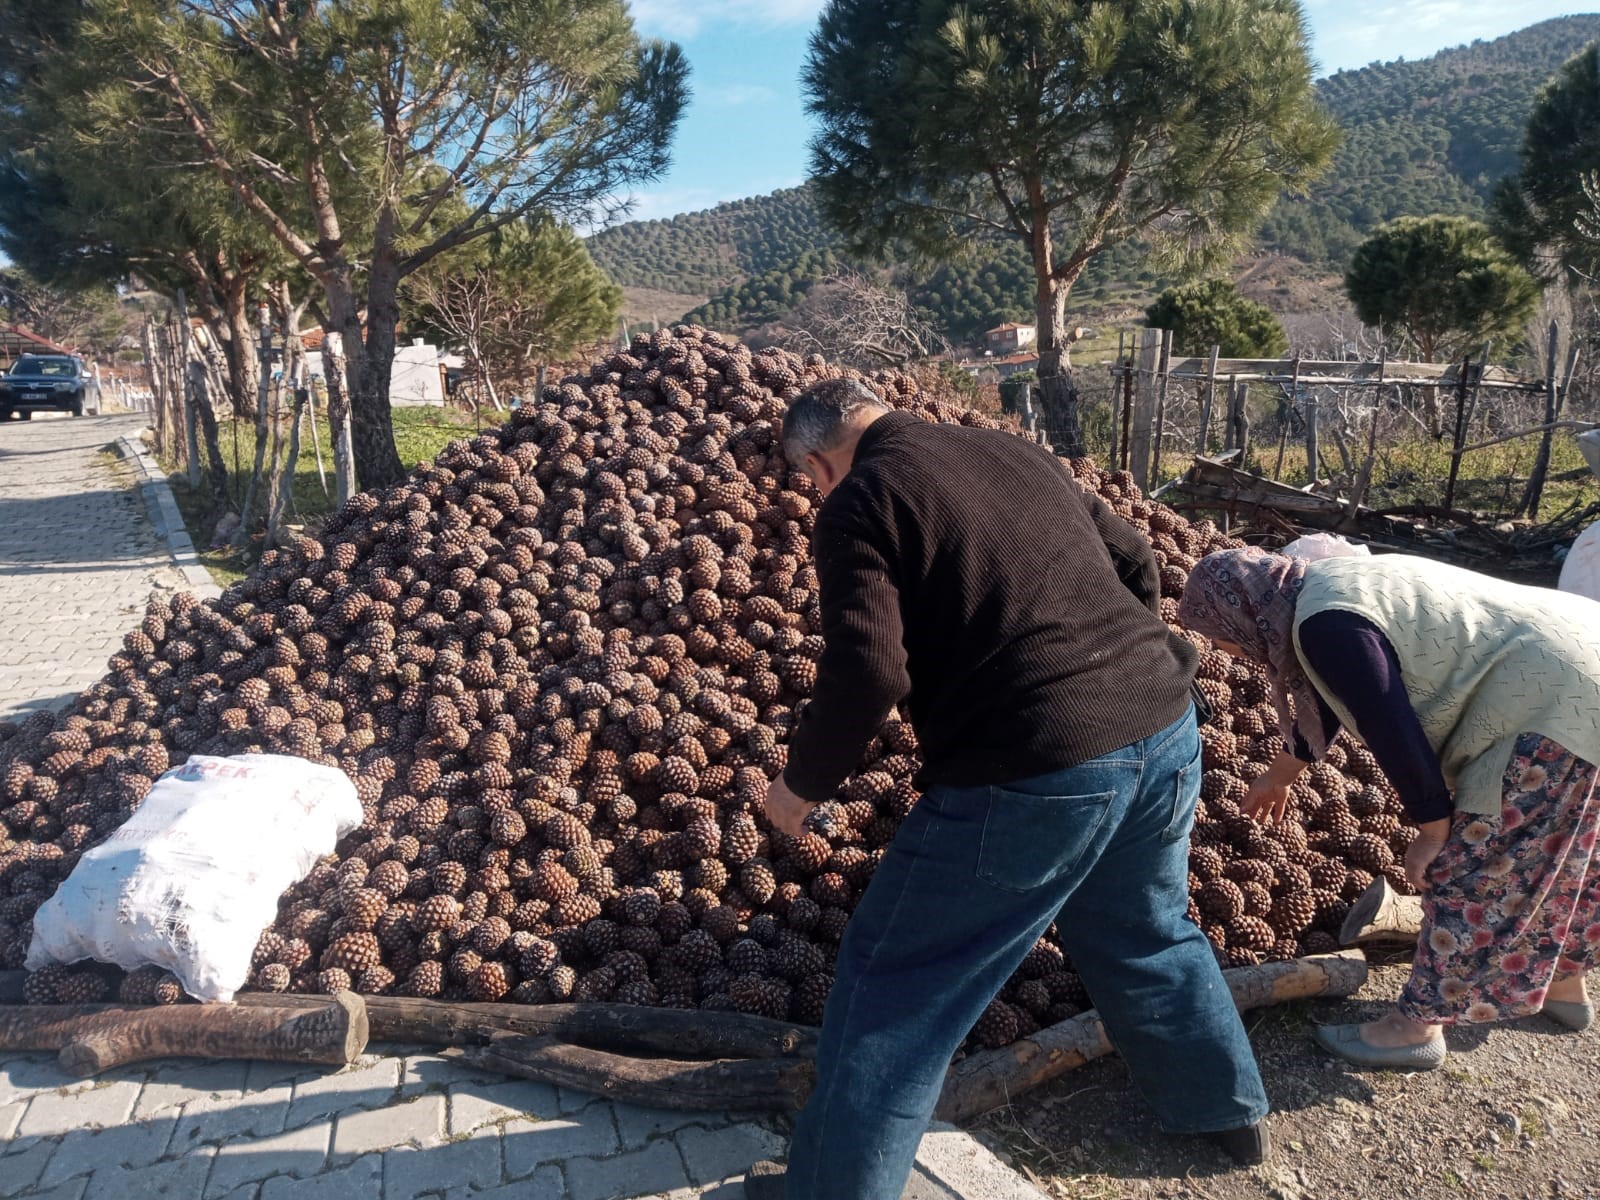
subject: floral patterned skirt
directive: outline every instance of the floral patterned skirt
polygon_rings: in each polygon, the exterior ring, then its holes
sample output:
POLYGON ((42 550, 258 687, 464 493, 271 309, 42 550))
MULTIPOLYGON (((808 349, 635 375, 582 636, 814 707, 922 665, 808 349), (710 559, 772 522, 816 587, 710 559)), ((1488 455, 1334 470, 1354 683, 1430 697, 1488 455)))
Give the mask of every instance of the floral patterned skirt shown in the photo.
POLYGON ((1596 849, 1600 818, 1600 769, 1536 733, 1522 734, 1503 778, 1503 808, 1499 817, 1456 814, 1448 841, 1430 868, 1430 886, 1423 898, 1423 923, 1413 970, 1398 1002, 1401 1012, 1415 1020, 1447 1024, 1487 1022, 1537 1013, 1552 982, 1583 973, 1600 964, 1600 856, 1596 849))

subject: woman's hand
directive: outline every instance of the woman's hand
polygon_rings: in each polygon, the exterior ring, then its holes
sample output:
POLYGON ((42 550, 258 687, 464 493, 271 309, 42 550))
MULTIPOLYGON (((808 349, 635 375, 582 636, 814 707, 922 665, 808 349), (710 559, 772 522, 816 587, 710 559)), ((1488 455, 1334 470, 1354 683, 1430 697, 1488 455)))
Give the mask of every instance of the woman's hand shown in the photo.
POLYGON ((798 838, 804 833, 804 821, 815 805, 799 797, 791 791, 781 776, 770 783, 764 805, 766 814, 772 825, 782 832, 798 838))
POLYGON ((1286 817, 1290 796, 1289 789, 1308 765, 1285 751, 1280 751, 1264 773, 1252 782, 1240 806, 1242 811, 1256 820, 1274 824, 1281 822, 1286 817))
POLYGON ((1450 833, 1451 818, 1442 818, 1418 826, 1418 835, 1410 844, 1404 858, 1404 866, 1407 879, 1419 892, 1427 889, 1429 867, 1444 847, 1450 833))

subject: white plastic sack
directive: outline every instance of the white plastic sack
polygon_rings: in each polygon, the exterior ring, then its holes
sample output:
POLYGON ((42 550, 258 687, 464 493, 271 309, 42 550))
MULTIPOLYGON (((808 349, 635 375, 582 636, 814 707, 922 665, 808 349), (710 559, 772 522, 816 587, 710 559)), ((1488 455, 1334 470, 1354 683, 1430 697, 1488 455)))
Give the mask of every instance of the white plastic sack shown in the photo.
POLYGON ((92 958, 131 970, 150 963, 175 972, 187 992, 201 1001, 228 1001, 247 981, 258 936, 275 918, 280 894, 307 875, 319 858, 332 852, 339 838, 359 825, 364 816, 353 785, 341 771, 293 757, 276 755, 196 756, 160 777, 136 812, 106 841, 85 854, 53 896, 38 909, 26 964, 29 969, 92 958))
POLYGON ((1560 590, 1600 601, 1600 521, 1586 529, 1576 540, 1564 560, 1558 586, 1560 590))
POLYGON ((1314 533, 1297 538, 1284 546, 1281 552, 1288 556, 1306 560, 1316 560, 1336 557, 1355 556, 1370 556, 1370 551, 1366 546, 1354 544, 1337 535, 1326 533, 1314 533))

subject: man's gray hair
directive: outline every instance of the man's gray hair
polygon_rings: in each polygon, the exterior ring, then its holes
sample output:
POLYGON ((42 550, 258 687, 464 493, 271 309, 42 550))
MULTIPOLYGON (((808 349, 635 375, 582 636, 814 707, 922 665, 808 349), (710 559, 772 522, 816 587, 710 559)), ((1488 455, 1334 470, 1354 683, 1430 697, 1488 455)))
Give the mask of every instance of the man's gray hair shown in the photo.
POLYGON ((859 413, 887 411, 888 407, 872 390, 857 380, 842 378, 822 381, 812 386, 791 402, 784 416, 782 428, 783 449, 790 463, 797 466, 803 463, 807 454, 833 451, 843 442, 848 428, 859 413))

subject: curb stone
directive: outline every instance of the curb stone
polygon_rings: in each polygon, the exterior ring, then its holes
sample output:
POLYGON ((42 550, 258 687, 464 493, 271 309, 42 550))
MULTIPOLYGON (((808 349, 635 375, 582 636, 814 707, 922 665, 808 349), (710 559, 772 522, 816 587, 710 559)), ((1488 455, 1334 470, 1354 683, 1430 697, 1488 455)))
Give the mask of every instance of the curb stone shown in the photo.
POLYGON ((119 452, 134 465, 140 476, 139 491, 157 533, 166 545, 174 565, 197 594, 206 599, 212 599, 221 595, 221 591, 210 574, 198 559, 195 546, 189 534, 165 476, 156 462, 139 442, 124 435, 117 442, 119 452))

